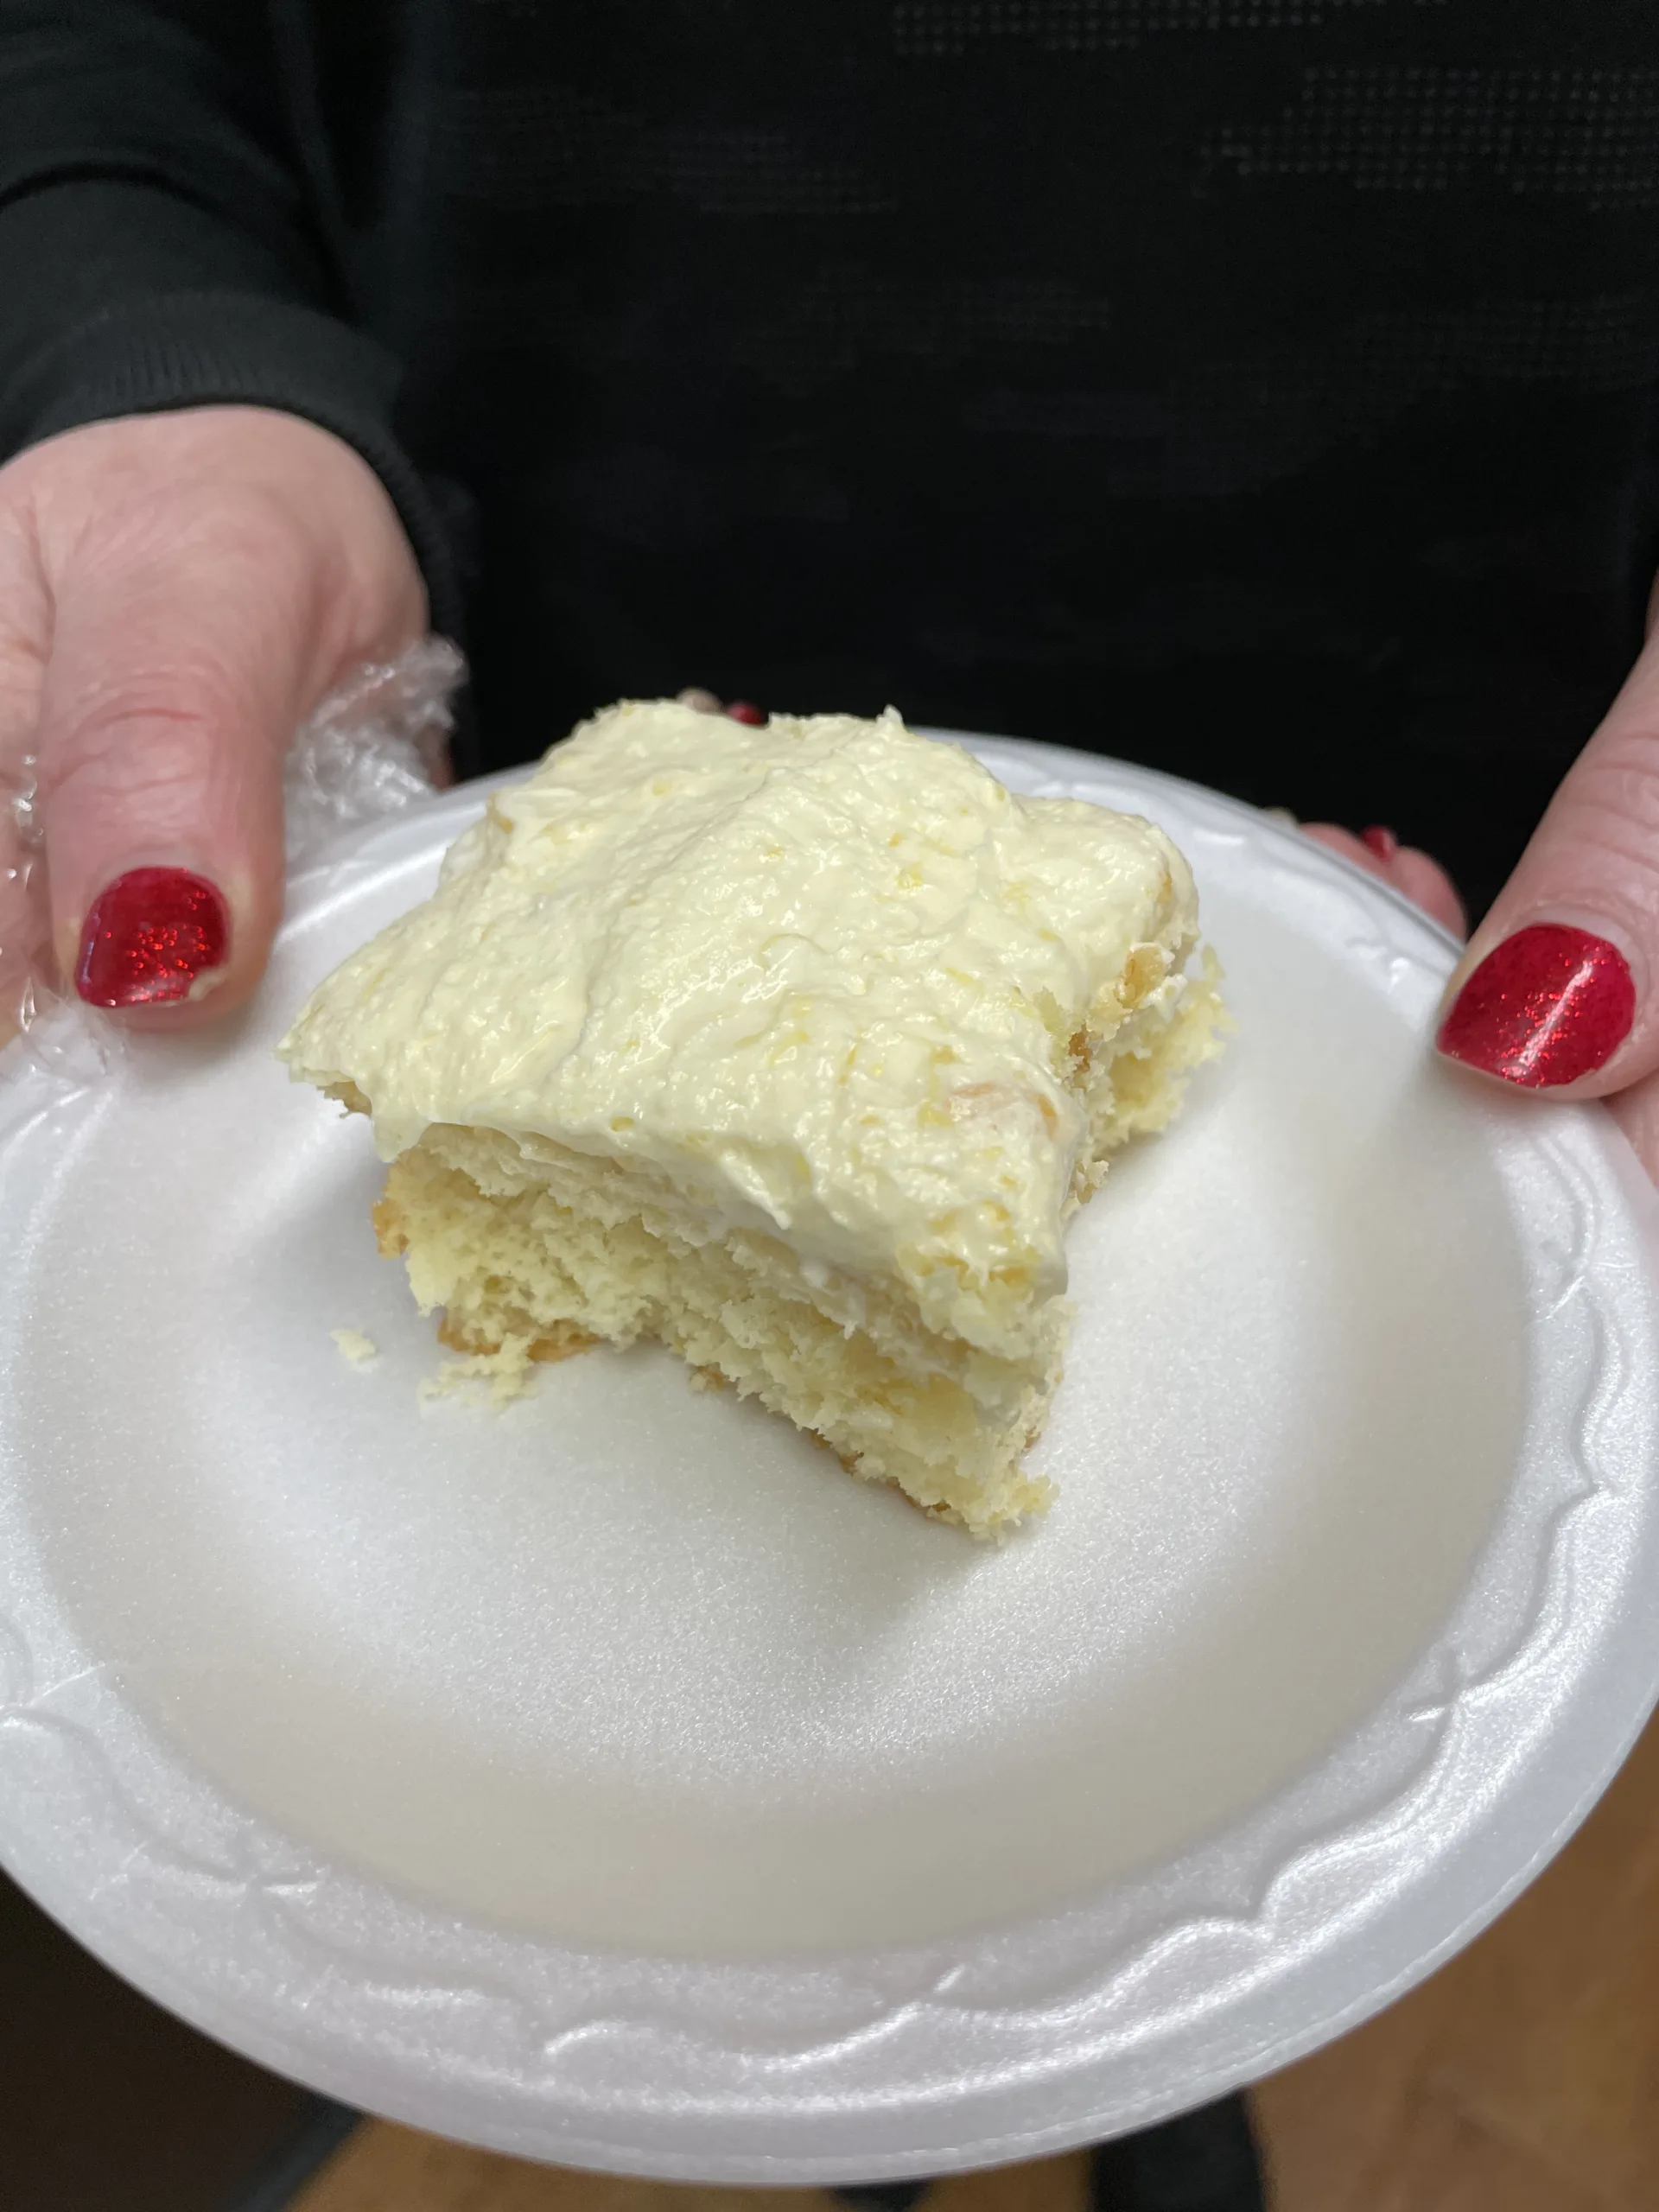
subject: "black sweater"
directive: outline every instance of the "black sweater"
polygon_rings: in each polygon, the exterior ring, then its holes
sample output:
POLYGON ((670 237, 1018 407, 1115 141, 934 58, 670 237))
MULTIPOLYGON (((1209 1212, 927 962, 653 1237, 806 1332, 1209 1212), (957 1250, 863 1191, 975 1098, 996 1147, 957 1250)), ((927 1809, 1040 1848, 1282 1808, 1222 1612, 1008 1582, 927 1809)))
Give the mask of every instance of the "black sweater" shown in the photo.
POLYGON ((700 683, 789 709, 902 708, 912 719, 1048 737, 1150 760, 1266 802, 1395 829, 1441 851, 1478 903, 1488 897, 1632 658, 1659 543, 1659 12, 1649 0, 0 0, 0 430, 6 450, 95 417, 232 398, 289 408, 340 432, 382 474, 410 528, 442 626, 465 638, 476 669, 472 766, 524 757, 601 701, 700 683))

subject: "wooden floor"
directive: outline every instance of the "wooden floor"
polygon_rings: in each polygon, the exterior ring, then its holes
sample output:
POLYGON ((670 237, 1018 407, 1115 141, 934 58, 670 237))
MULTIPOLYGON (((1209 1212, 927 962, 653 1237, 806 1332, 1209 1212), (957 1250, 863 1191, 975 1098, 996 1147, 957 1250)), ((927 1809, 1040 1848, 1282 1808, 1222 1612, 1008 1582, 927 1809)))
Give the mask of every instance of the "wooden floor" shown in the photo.
MULTIPOLYGON (((1260 2087, 1255 2106, 1274 2178, 1274 2212, 1659 2212, 1659 1723, 1653 1725, 1584 1831, 1532 1889, 1472 1948, 1376 2021, 1260 2087)), ((293 2212, 826 2212, 817 2192, 671 2188, 523 2165, 378 2122, 365 2126, 296 2200, 293 2212)), ((1084 2160, 1076 2155, 951 2180, 930 2196, 931 2212, 1083 2212, 1084 2160)))

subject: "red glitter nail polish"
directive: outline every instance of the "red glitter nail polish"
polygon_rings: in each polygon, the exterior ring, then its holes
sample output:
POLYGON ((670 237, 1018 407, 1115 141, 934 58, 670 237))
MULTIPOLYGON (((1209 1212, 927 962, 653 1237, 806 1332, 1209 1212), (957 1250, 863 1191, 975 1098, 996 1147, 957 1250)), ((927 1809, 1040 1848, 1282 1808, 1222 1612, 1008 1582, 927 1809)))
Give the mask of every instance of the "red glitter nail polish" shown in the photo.
POLYGON ((1383 826, 1373 825, 1361 831, 1361 841, 1376 857, 1385 862, 1393 860, 1399 849, 1399 840, 1391 830, 1383 826))
POLYGON ((1596 934, 1569 925, 1544 924, 1524 926, 1498 945, 1468 977, 1444 1020, 1436 1042, 1447 1056, 1522 1086, 1535 1088, 1565 1085, 1605 1065, 1631 1030, 1637 994, 1629 965, 1617 947, 1596 934))
POLYGON ((738 700, 729 703, 725 709, 728 717, 740 723, 754 727, 764 726, 769 717, 751 702, 738 700))
POLYGON ((229 941, 229 918, 223 897, 212 881, 181 868, 151 867, 128 871, 104 888, 86 918, 75 976, 76 989, 86 1002, 108 1009, 184 1001, 199 976, 226 964, 229 941))

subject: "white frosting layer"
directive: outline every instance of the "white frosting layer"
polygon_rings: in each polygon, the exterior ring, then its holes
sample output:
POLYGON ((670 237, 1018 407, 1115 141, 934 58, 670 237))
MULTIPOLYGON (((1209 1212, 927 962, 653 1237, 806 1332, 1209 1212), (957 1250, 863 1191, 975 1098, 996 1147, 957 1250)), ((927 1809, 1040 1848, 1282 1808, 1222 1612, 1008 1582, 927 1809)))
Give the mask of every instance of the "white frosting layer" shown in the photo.
POLYGON ((980 1342, 1000 1334, 1016 1307, 1065 1287, 1062 1229, 1086 1122, 1065 1073, 1077 1033, 1110 1033, 1122 1016, 1118 988, 1138 945, 1142 989, 1173 995, 1196 933, 1196 902, 1186 864, 1159 829, 1078 801, 1019 798, 963 750, 915 736, 896 716, 781 718, 755 729, 670 702, 623 702, 584 724, 451 849, 437 893, 346 961, 317 989, 280 1048, 297 1078, 363 1094, 384 1158, 401 1154, 433 1122, 481 1126, 653 1166, 721 1233, 734 1224, 774 1230, 810 1262, 911 1283, 930 1322, 980 1342))

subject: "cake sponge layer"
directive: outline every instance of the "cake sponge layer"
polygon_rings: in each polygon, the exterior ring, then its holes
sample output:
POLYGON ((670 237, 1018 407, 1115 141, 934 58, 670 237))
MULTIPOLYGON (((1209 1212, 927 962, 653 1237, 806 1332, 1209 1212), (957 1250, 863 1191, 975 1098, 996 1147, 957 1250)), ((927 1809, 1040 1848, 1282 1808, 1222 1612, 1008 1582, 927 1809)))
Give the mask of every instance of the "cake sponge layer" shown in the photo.
POLYGON ((626 1192, 596 1186, 591 1161, 512 1160, 476 1132, 435 1128, 392 1166, 376 1217, 383 1249, 403 1252, 420 1304, 445 1310, 444 1338, 458 1350, 507 1359, 561 1358, 599 1338, 624 1347, 643 1336, 665 1343, 705 1380, 726 1382, 821 1439, 859 1476, 899 1485, 918 1506, 984 1535, 1044 1506, 1049 1486, 1021 1472, 1018 1454, 1039 1427, 1058 1373, 1065 1317, 1057 1302, 1047 1319, 1042 1355, 1001 1362, 957 1340, 930 1336, 903 1306, 871 1291, 852 1298, 847 1286, 811 1287, 785 1247, 749 1230, 699 1243, 657 1205, 628 1212, 626 1192), (836 1317, 853 1305, 862 1308, 862 1326, 836 1317))

